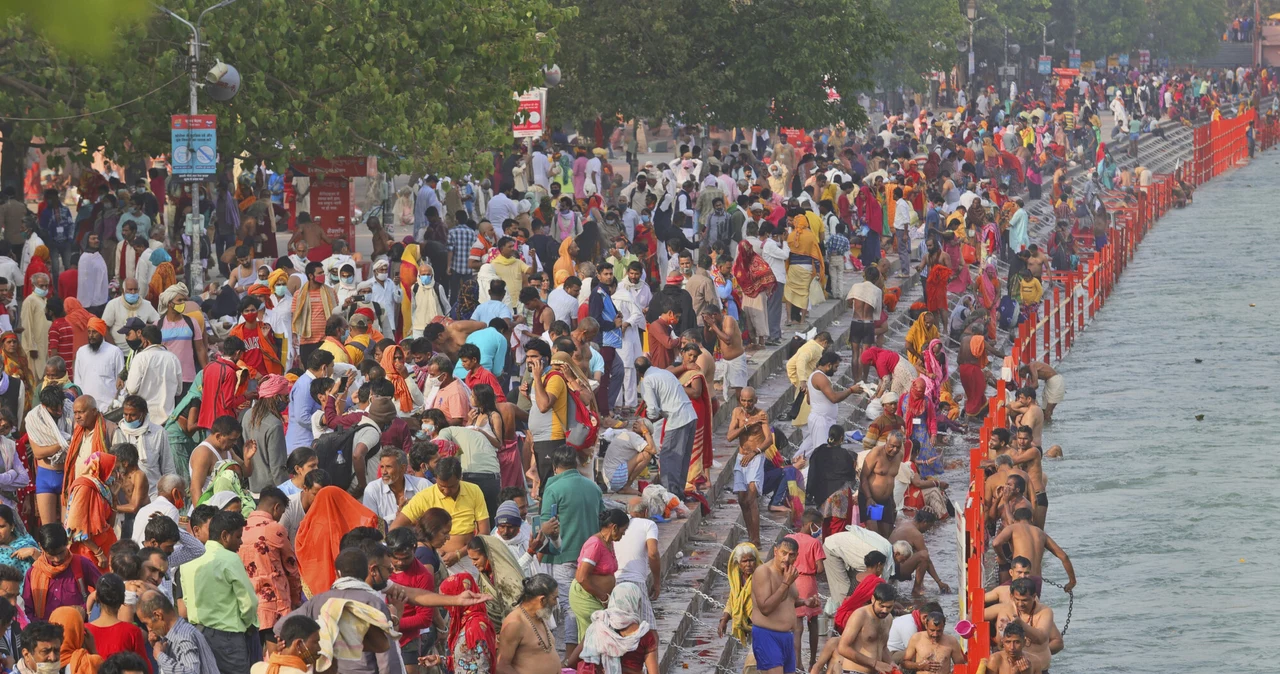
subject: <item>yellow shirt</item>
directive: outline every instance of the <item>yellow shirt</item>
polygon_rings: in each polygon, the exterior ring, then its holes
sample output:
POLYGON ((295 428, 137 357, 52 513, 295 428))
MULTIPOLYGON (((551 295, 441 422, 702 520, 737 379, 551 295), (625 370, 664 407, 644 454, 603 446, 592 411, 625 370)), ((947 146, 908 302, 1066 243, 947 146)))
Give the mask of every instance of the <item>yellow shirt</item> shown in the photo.
POLYGON ((545 389, 548 396, 554 396, 551 412, 551 440, 560 440, 566 437, 564 425, 567 420, 567 407, 568 391, 565 377, 558 376, 549 378, 546 382, 545 389))
POLYGON ((492 268, 496 275, 506 283, 507 291, 503 301, 514 310, 519 306, 518 298, 519 290, 523 285, 523 274, 529 271, 531 267, 517 257, 508 259, 500 256, 491 261, 492 268))
POLYGON ((336 363, 351 364, 347 349, 326 338, 322 342, 319 349, 331 353, 334 357, 336 363))
POLYGON ((809 210, 805 210, 804 215, 812 231, 820 242, 825 241, 825 227, 820 216, 816 212, 809 210))
POLYGON ((449 512, 452 517, 451 535, 463 535, 475 533, 477 522, 490 519, 484 497, 479 487, 472 483, 463 481, 459 483, 459 492, 456 498, 449 498, 444 496, 436 484, 417 494, 402 507, 401 512, 411 521, 416 523, 430 508, 441 508, 449 512))

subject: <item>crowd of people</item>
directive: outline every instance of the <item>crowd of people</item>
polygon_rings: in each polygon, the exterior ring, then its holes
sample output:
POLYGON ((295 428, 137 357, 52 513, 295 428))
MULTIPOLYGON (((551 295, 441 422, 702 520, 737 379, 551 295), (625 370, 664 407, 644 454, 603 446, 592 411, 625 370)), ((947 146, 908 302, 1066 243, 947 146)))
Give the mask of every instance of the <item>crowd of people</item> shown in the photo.
MULTIPOLYGON (((1108 96, 1114 116, 1152 104, 1152 84, 1216 101, 1222 80, 1164 74, 1134 78, 1110 91, 1085 81, 1064 106, 985 90, 970 110, 892 118, 861 132, 838 127, 800 136, 741 133, 740 142, 681 147, 670 162, 644 162, 624 181, 603 148, 538 142, 495 154, 495 173, 481 182, 426 176, 366 215, 374 251, 362 255, 309 219, 299 185, 267 171, 219 174, 201 201, 209 230, 190 231, 191 190, 154 169, 131 186, 88 170, 72 195, 55 189, 28 205, 6 186, 0 215, 0 657, 16 671, 268 674, 303 672, 594 672, 658 674, 655 607, 662 590, 657 523, 711 507, 715 410, 734 404, 726 440, 737 443, 732 482, 750 534, 732 555, 723 631, 753 644, 758 670, 792 672, 807 628, 812 668, 943 670, 964 657, 937 603, 912 611, 890 581, 910 581, 918 598, 928 577, 945 593, 922 533, 950 512, 941 439, 987 414, 988 365, 1009 330, 1034 317, 1051 269, 1068 270, 1107 236, 1105 192, 1129 199, 1152 178, 1145 167, 1119 169, 1106 147, 1098 114, 1108 96), (810 311, 829 297, 844 299, 852 316, 849 332, 792 338, 786 372, 797 394, 786 417, 771 419, 749 382, 748 354, 810 329, 810 311), (761 559, 760 518, 764 502, 800 528, 761 559), (1030 241, 1030 201, 1051 203, 1056 225, 1045 249, 1030 241), (911 327, 902 344, 889 344, 889 315, 905 300, 911 327), (866 423, 852 423, 839 404, 857 393, 870 397, 866 423), (826 614, 841 634, 818 653, 819 617, 826 614), (1078 195, 1066 172, 1085 158, 1092 176, 1078 195), (819 603, 817 575, 825 573, 832 600, 819 603), (923 292, 918 302, 901 296, 913 276, 923 292), (279 255, 275 233, 290 229, 288 248, 279 255), (215 282, 183 283, 205 267, 215 282)), ((1041 454, 1043 427, 1066 394, 1061 375, 1037 362, 1016 373, 1015 423, 991 458, 993 533, 1014 584, 987 609, 1007 643, 1021 629, 1032 666, 1044 671, 1055 647, 1052 613, 1035 599, 1045 549, 1071 563, 1043 530, 1047 500, 1041 454)), ((1232 80, 1266 89, 1267 72, 1232 80)))

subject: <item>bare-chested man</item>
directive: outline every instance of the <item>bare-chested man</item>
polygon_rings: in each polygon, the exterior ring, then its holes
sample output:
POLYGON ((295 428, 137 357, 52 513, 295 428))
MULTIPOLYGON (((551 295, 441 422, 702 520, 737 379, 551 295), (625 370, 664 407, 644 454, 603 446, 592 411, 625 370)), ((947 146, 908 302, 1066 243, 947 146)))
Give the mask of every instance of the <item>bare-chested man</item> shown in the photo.
POLYGON ((1047 517, 1048 502, 1047 491, 1047 479, 1043 471, 1041 445, 1033 440, 1032 429, 1026 426, 1020 426, 1015 435, 1015 445, 1010 455, 1017 467, 1025 471, 1029 479, 1029 486, 1033 496, 1034 508, 1034 521, 1037 526, 1043 528, 1047 517))
POLYGON ((880 279, 880 270, 874 266, 868 266, 864 272, 864 281, 852 285, 846 298, 847 305, 853 312, 848 340, 852 349, 851 375, 854 382, 863 381, 867 372, 861 361, 861 355, 864 349, 876 343, 876 323, 880 316, 883 299, 883 292, 878 283, 880 279))
POLYGON ((774 547, 772 559, 755 570, 752 576, 752 648, 759 674, 791 674, 796 671, 793 629, 796 621, 795 607, 801 605, 816 607, 820 604, 816 596, 807 601, 800 600, 794 584, 800 573, 794 564, 799 551, 798 543, 785 537, 774 547))
POLYGON ((1001 650, 992 654, 988 662, 988 667, 986 671, 990 674, 1041 674, 1042 670, 1025 654, 1024 649, 1027 643, 1025 631, 1020 624, 1008 624, 1005 629, 1001 643, 1001 650))
POLYGON ((1029 254, 1026 259, 1026 267, 1028 272, 1038 280, 1042 280, 1044 266, 1049 260, 1049 256, 1034 243, 1028 247, 1029 254))
POLYGON ((499 635, 495 674, 558 674, 561 669, 561 660, 556 648, 554 635, 548 626, 548 622, 557 603, 557 583, 552 577, 545 574, 537 574, 524 582, 524 587, 516 608, 503 620, 499 635))
POLYGON ((1042 380, 1045 384, 1043 396, 1044 406, 1044 423, 1051 423, 1053 412, 1057 405, 1064 400, 1066 391, 1065 380, 1062 375, 1049 365, 1041 361, 1033 361, 1020 367, 1018 373, 1023 386, 1036 389, 1042 380))
POLYGON ((720 307, 712 305, 703 310, 702 317, 706 332, 715 336, 722 359, 715 364, 716 378, 723 380, 723 394, 726 401, 734 399, 738 391, 747 385, 749 378, 748 365, 742 338, 742 331, 737 322, 732 316, 722 313, 720 307))
POLYGON ((922 509, 917 511, 914 519, 903 519, 894 529, 889 538, 893 544, 896 570, 895 580, 904 581, 914 579, 912 596, 923 596, 924 575, 928 574, 934 581, 942 594, 950 594, 951 588, 941 580, 931 559, 923 533, 935 524, 938 518, 934 513, 922 509))
POLYGON ((1062 650, 1063 644, 1061 634, 1056 626, 1052 609, 1036 600, 1034 581, 1028 577, 1013 581, 1010 586, 1011 603, 986 607, 983 619, 995 622, 997 634, 1007 639, 1010 635, 1007 627, 1016 625, 1026 637, 1025 653, 1032 665, 1040 671, 1049 670, 1052 654, 1062 650))
POLYGON ((988 445, 988 460, 994 462, 999 455, 1006 454, 1010 451, 1012 437, 1010 432, 1005 428, 996 428, 992 430, 990 439, 988 445))
POLYGON ((859 478, 860 487, 858 496, 861 519, 865 527, 886 538, 890 536, 894 528, 896 517, 896 503, 894 497, 894 484, 897 478, 903 457, 904 436, 901 431, 892 431, 886 437, 884 443, 872 449, 867 456, 862 468, 859 478), (870 508, 874 505, 881 506, 883 510, 878 518, 871 517, 870 508))
POLYGON ((1046 550, 1060 559, 1068 576, 1068 582, 1064 587, 1065 592, 1071 592, 1076 584, 1075 572, 1068 556, 1060 546, 1040 528, 1031 523, 1032 512, 1024 506, 1014 511, 1014 522, 1002 530, 990 543, 994 547, 1010 542, 1014 556, 1028 558, 1031 563, 1031 576, 1041 577, 1043 556, 1046 550))
POLYGON ((762 424, 770 445, 772 441, 772 430, 769 423, 768 412, 758 407, 758 395, 753 387, 744 387, 737 394, 738 405, 732 411, 731 417, 726 439, 735 442, 746 427, 756 424, 762 424))
POLYGON ((1029 387, 1023 387, 1018 390, 1014 401, 1009 404, 1009 410, 1018 427, 1025 426, 1031 428, 1035 446, 1042 447, 1042 434, 1045 417, 1043 411, 1036 401, 1036 389, 1029 387))
POLYGON ((427 339, 435 352, 444 354, 452 359, 456 359, 458 351, 470 334, 488 327, 485 323, 469 320, 456 320, 446 325, 439 323, 429 323, 423 331, 423 337, 427 339))
MULTIPOLYGON (((1011 604, 1012 600, 1009 583, 1020 578, 1031 576, 1031 561, 1025 557, 1013 557, 1009 571, 1010 579, 1008 583, 998 585, 985 593, 984 606, 989 607, 996 604, 1011 604)), ((1032 578, 1033 582, 1037 579, 1032 578)))
POLYGON ((894 668, 887 644, 892 618, 891 611, 898 594, 892 584, 882 583, 875 588, 871 603, 856 610, 849 619, 839 639, 837 653, 844 661, 844 671, 868 674, 875 672, 886 673, 894 668))
POLYGON ((324 228, 319 223, 308 218, 299 217, 294 235, 290 239, 289 245, 293 246, 298 240, 305 240, 309 249, 325 247, 330 249, 333 242, 325 233, 324 228))
POLYGON ((951 672, 954 664, 963 664, 967 662, 967 657, 957 638, 944 633, 945 615, 940 612, 931 612, 923 617, 925 629, 913 635, 910 639, 903 657, 902 665, 905 670, 935 674, 943 674, 951 672))

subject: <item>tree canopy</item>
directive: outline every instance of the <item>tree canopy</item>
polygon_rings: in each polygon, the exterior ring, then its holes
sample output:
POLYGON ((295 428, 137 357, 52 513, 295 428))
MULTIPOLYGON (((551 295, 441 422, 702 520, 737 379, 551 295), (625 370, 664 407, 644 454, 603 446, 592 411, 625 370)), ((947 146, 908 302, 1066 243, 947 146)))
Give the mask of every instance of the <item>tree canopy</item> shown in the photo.
MULTIPOLYGON (((512 93, 541 83, 541 67, 552 60, 557 44, 557 26, 574 13, 571 8, 554 8, 548 0, 329 0, 310 4, 284 0, 241 1, 208 14, 201 31, 210 65, 217 59, 235 66, 243 79, 235 99, 222 104, 201 96, 201 112, 219 115, 219 150, 223 157, 242 155, 276 164, 308 157, 374 154, 392 171, 430 170, 457 172, 485 169, 489 160, 481 153, 510 141, 509 125, 516 108, 512 93)), ((39 137, 44 148, 102 147, 116 162, 169 152, 169 115, 187 111, 186 44, 190 30, 166 15, 155 13, 142 22, 116 27, 113 52, 105 57, 68 52, 43 34, 32 31, 32 17, 10 17, 0 28, 0 116, 0 131, 17 146, 39 137)), ((208 5, 191 0, 166 0, 165 6, 192 20, 208 5)))

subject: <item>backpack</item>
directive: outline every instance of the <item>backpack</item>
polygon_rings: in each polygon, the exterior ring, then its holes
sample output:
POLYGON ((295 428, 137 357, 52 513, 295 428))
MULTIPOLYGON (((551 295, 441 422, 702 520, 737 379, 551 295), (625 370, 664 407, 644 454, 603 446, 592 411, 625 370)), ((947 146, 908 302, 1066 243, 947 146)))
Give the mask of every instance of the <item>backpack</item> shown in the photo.
MULTIPOLYGON (((316 441, 314 447, 318 462, 318 468, 324 469, 330 477, 332 485, 342 487, 345 491, 351 483, 353 476, 354 439, 358 431, 366 426, 358 423, 346 429, 322 435, 316 441)), ((375 455, 380 447, 380 442, 369 448, 370 455, 375 455)))
POLYGON ((563 425, 566 431, 565 441, 568 446, 578 451, 582 451, 595 445, 599 431, 600 419, 597 413, 584 403, 579 392, 570 387, 567 379, 564 374, 553 370, 549 372, 544 384, 553 376, 558 376, 564 379, 569 396, 567 403, 567 414, 563 425), (573 421, 577 423, 571 427, 569 413, 571 413, 573 421))

